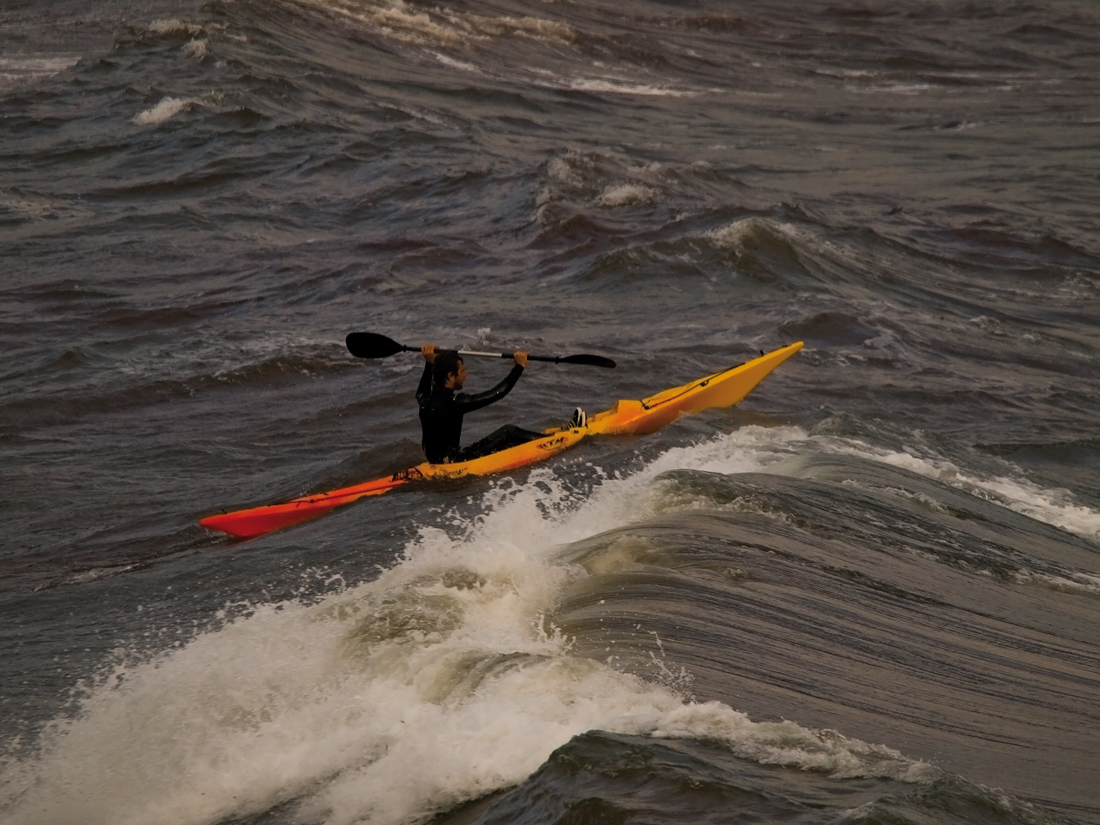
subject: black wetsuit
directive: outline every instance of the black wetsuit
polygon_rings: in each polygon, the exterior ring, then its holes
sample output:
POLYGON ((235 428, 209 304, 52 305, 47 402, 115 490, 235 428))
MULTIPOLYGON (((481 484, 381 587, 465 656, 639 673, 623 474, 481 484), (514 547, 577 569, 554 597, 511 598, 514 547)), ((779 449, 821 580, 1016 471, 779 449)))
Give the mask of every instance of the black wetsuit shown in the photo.
POLYGON ((501 428, 465 449, 459 446, 464 415, 500 400, 513 388, 523 371, 523 367, 516 364, 505 379, 489 390, 475 394, 457 393, 444 386, 434 386, 431 364, 427 362, 416 394, 423 434, 422 445, 429 463, 445 463, 469 460, 537 438, 543 434, 510 425, 501 428))

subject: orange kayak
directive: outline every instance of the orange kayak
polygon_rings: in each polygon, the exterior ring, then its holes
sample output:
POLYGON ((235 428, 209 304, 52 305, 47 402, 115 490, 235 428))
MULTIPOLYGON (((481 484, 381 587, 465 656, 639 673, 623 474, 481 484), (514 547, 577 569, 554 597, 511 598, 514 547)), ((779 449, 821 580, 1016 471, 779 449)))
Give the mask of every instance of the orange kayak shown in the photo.
POLYGON ((732 406, 739 402, 771 372, 802 348, 802 342, 797 342, 745 363, 667 390, 641 400, 619 400, 610 409, 589 417, 586 427, 551 430, 538 439, 470 461, 450 464, 421 464, 379 479, 331 491, 304 496, 282 503, 209 516, 199 521, 202 526, 242 538, 250 538, 316 518, 335 508, 368 496, 379 495, 414 481, 427 481, 496 474, 524 467, 547 459, 594 435, 637 435, 655 432, 684 414, 732 406))

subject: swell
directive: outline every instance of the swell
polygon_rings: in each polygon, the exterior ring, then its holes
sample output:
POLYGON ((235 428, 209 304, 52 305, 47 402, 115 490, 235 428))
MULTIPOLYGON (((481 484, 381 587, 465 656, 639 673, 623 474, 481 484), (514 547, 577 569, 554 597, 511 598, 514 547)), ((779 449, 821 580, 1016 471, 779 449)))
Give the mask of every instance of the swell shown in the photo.
POLYGON ((866 741, 905 741, 909 755, 936 759, 940 766, 1051 804, 1088 805, 1089 744, 1080 731, 1099 661, 1089 617, 1100 594, 1096 540, 1083 540, 899 469, 848 459, 802 459, 773 466, 771 475, 714 475, 682 470, 659 477, 655 517, 575 543, 566 555, 590 574, 568 590, 553 615, 564 631, 577 638, 577 651, 646 677, 679 685, 700 700, 736 701, 765 718, 796 718, 811 725, 834 724, 866 741), (1066 773, 1065 755, 1072 751, 1084 760, 1080 771, 1066 773), (1071 792, 1058 804, 1048 791, 1054 783, 1071 792), (1024 745, 1032 755, 1024 771, 1014 755, 1024 745))
POLYGON ((801 431, 746 428, 725 438, 664 452, 635 473, 608 477, 581 496, 547 469, 491 489, 474 512, 423 526, 398 559, 360 584, 322 588, 309 597, 241 605, 154 658, 122 649, 78 698, 78 711, 46 728, 32 753, 5 768, 3 805, 32 823, 76 816, 123 822, 154 812, 164 822, 404 821, 439 813, 441 822, 537 821, 550 808, 620 821, 637 815, 668 823, 728 805, 783 821, 810 822, 825 808, 832 818, 856 806, 885 821, 919 821, 946 806, 999 822, 1056 821, 1052 808, 1091 810, 1090 733, 1097 721, 1086 699, 1098 689, 1094 607, 1100 591, 1049 586, 1042 578, 1095 569, 1095 545, 879 460, 807 456, 801 431), (1026 743, 1031 757, 1023 767, 1014 755, 1026 743), (1013 796, 972 783, 1007 785, 1013 796))
POLYGON ((1062 818, 999 792, 949 775, 914 789, 899 783, 846 780, 818 786, 792 771, 759 765, 734 757, 712 742, 659 740, 593 731, 577 737, 554 752, 538 771, 516 788, 474 802, 432 820, 433 825, 500 825, 504 823, 631 822, 674 823, 711 820, 716 811, 736 812, 782 823, 815 823, 847 818, 857 811, 860 821, 875 823, 917 823, 931 820, 945 824, 1062 822, 1062 818))

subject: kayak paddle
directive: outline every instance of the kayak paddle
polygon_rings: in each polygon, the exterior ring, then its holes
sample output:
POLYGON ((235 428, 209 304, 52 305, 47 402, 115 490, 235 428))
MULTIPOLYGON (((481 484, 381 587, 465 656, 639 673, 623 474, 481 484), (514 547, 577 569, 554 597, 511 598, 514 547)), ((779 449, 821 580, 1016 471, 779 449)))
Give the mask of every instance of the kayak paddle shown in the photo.
MULTIPOLYGON (((381 334, 365 332, 354 332, 346 335, 346 346, 352 355, 359 358, 385 358, 401 352, 420 352, 420 348, 403 345, 381 334)), ((556 363, 614 368, 617 364, 613 360, 600 356, 588 354, 578 354, 566 356, 550 356, 528 355, 528 360, 556 363)), ((509 359, 513 357, 511 353, 496 353, 459 350, 459 355, 466 356, 509 359)))

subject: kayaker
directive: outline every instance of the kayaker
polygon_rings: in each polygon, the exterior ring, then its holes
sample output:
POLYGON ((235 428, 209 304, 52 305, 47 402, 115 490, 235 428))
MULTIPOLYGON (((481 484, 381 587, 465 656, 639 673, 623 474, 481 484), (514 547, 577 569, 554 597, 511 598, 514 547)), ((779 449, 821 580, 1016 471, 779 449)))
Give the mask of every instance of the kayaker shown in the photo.
POLYGON ((461 393, 468 374, 461 356, 455 350, 442 350, 435 344, 424 344, 420 351, 426 363, 416 394, 422 428, 422 445, 428 461, 434 464, 466 461, 540 438, 544 433, 527 430, 514 425, 506 425, 464 449, 459 446, 464 415, 498 401, 509 393, 515 385, 527 364, 528 352, 520 350, 513 354, 514 366, 508 375, 492 389, 476 394, 461 393))
POLYGON ((463 360, 455 350, 440 350, 436 344, 424 344, 420 351, 426 363, 416 394, 422 428, 422 446, 429 462, 438 464, 469 460, 537 438, 542 434, 525 430, 514 425, 506 425, 463 450, 460 445, 463 415, 494 403, 507 395, 517 382, 527 363, 527 353, 519 350, 513 354, 514 366, 505 379, 489 390, 474 395, 461 392, 468 374, 463 360))

